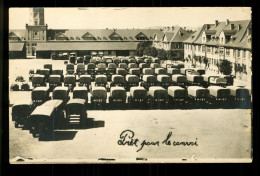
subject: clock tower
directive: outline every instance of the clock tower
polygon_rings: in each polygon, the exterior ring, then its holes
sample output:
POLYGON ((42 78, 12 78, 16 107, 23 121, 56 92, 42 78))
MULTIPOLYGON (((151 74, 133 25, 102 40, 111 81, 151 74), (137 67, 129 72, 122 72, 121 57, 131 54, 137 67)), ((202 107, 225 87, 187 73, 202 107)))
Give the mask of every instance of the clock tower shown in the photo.
POLYGON ((29 10, 30 16, 29 20, 29 24, 30 25, 26 24, 26 38, 27 42, 26 45, 27 55, 31 56, 35 56, 36 54, 36 49, 37 43, 44 42, 46 42, 47 38, 47 27, 48 29, 47 23, 45 26, 44 17, 44 8, 38 7, 36 8, 30 8, 29 10))

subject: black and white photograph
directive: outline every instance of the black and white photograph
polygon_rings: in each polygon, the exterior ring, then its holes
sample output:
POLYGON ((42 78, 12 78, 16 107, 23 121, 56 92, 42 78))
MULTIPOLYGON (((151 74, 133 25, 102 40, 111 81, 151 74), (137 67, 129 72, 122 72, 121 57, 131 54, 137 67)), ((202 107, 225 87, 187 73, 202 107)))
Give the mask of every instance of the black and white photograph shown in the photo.
POLYGON ((117 163, 252 163, 252 130, 252 30, 251 7, 94 7, 65 8, 35 7, 24 8, 12 7, 9 11, 9 118, 9 163, 14 164, 66 164, 117 163))

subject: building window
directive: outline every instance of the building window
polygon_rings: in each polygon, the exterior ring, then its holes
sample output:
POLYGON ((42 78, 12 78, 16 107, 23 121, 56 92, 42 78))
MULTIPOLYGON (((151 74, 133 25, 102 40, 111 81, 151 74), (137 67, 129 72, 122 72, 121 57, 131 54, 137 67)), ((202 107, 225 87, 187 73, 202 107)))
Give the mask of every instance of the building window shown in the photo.
POLYGON ((217 47, 213 47, 215 48, 214 51, 215 49, 215 54, 216 54, 220 53, 218 52, 218 48, 217 47))
POLYGON ((207 47, 207 53, 211 53, 211 47, 207 47))
POLYGON ((198 49, 198 51, 201 51, 201 46, 199 44, 198 49))
POLYGON ((224 55, 224 49, 225 48, 221 47, 219 49, 219 55, 224 55))
POLYGON ((233 49, 233 57, 236 57, 236 51, 237 50, 233 49))
POLYGON ((240 57, 240 50, 236 50, 238 51, 237 56, 238 57, 240 57))
POLYGON ((203 39, 204 43, 206 40, 204 36, 203 39))
POLYGON ((243 49, 242 53, 242 57, 245 58, 246 57, 246 53, 243 49))
POLYGON ((205 46, 202 46, 202 52, 205 52, 205 46))
POLYGON ((230 49, 226 49, 226 55, 229 56, 230 56, 230 49))
POLYGON ((38 25, 38 21, 36 19, 35 21, 35 25, 38 25))
POLYGON ((223 36, 221 39, 221 43, 223 43, 223 36))

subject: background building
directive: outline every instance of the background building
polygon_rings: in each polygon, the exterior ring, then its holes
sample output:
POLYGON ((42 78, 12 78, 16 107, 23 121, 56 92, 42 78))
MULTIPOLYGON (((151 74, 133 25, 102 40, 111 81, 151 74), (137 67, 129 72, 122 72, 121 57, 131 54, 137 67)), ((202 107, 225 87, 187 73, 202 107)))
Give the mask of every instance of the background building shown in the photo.
POLYGON ((208 70, 215 72, 218 72, 218 66, 222 60, 229 60, 232 64, 233 68, 232 73, 234 75, 238 78, 242 80, 251 80, 252 71, 251 66, 252 61, 251 48, 251 20, 235 21, 229 21, 228 19, 224 22, 220 22, 216 19, 215 24, 205 24, 186 40, 184 42, 184 57, 188 66, 195 65, 199 66, 204 67, 208 70))
POLYGON ((27 56, 35 56, 35 54, 37 58, 49 58, 53 55, 57 55, 61 54, 65 52, 76 52, 77 55, 93 55, 97 54, 119 56, 135 55, 137 46, 140 41, 153 40, 154 33, 163 33, 160 29, 95 29, 86 29, 82 30, 76 29, 48 29, 48 25, 44 21, 44 8, 31 8, 30 11, 30 15, 29 24, 26 24, 26 30, 9 30, 9 42, 12 43, 17 42, 26 44, 26 50, 27 56))
POLYGON ((158 49, 161 49, 166 51, 170 51, 174 52, 174 57, 177 59, 183 59, 184 57, 184 50, 183 41, 189 38, 191 34, 192 33, 188 33, 187 31, 180 27, 176 27, 172 26, 173 27, 165 27, 159 32, 155 32, 153 40, 153 46, 158 49))

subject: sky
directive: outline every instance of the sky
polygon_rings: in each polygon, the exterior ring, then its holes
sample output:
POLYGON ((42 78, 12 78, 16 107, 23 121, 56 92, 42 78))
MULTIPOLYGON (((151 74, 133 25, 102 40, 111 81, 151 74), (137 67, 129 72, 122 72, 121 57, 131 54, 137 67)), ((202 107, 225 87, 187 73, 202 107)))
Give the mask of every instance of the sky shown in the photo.
MULTIPOLYGON (((184 27, 196 28, 208 23, 209 24, 213 24, 215 20, 224 21, 228 18, 230 21, 241 20, 251 20, 251 8, 247 7, 164 7, 162 8, 45 8, 45 24, 48 24, 48 29, 93 29, 116 28, 145 28, 161 26, 173 26, 178 25, 184 27)), ((9 8, 9 29, 25 29, 25 24, 29 22, 29 8, 9 8)))

